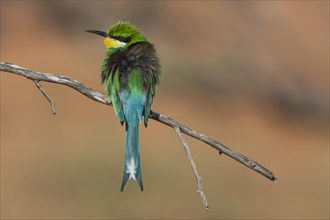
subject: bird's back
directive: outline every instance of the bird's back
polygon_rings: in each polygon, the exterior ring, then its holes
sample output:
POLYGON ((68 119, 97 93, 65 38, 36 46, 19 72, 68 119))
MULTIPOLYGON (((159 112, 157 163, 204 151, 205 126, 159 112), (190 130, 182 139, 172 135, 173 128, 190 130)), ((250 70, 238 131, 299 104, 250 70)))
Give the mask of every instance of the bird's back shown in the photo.
POLYGON ((141 120, 143 109, 145 108, 145 121, 147 124, 148 117, 150 112, 150 108, 155 91, 156 84, 158 84, 160 75, 160 65, 153 45, 147 42, 142 42, 131 45, 127 50, 118 51, 108 55, 105 59, 101 76, 102 82, 106 82, 107 92, 113 103, 115 108, 118 109, 116 113, 119 120, 123 120, 136 123, 136 119, 141 120), (118 74, 118 79, 116 83, 116 74, 118 74), (115 90, 119 94, 113 94, 115 90), (120 105, 121 109, 117 107, 115 105, 120 105))

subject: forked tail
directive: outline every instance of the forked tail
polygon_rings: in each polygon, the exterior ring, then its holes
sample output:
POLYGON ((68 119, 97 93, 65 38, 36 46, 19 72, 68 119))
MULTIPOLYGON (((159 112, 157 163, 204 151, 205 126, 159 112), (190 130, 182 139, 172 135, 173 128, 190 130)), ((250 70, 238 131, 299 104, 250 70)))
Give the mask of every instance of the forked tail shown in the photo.
POLYGON ((143 191, 143 186, 141 173, 140 156, 139 135, 138 124, 135 126, 126 124, 126 143, 125 154, 124 171, 122 183, 121 187, 121 191, 123 191, 129 179, 132 179, 137 181, 139 185, 140 190, 143 191))

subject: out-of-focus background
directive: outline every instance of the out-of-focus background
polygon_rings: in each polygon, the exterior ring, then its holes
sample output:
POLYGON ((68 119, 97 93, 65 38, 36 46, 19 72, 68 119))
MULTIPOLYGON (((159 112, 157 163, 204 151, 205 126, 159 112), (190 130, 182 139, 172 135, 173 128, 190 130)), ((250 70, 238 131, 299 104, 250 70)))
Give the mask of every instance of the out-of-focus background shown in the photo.
POLYGON ((1 219, 31 218, 47 219, 60 218, 90 219, 101 218, 248 218, 252 219, 289 218, 329 219, 329 1, 225 1, 200 2, 160 1, 1 1, 1 60, 39 71, 68 75, 99 91, 103 91, 99 74, 105 51, 101 37, 82 32, 87 29, 107 30, 109 26, 118 20, 127 20, 139 27, 147 37, 157 48, 164 74, 153 105, 153 110, 169 116, 197 130, 254 159, 274 172, 278 177, 277 182, 272 182, 224 155, 220 155, 208 145, 187 137, 211 208, 207 212, 201 203, 193 174, 182 147, 173 130, 152 120, 146 130, 142 125, 140 134, 142 166, 145 192, 139 192, 137 184, 131 181, 123 194, 119 190, 122 176, 124 152, 124 129, 117 120, 112 108, 92 101, 72 89, 60 85, 41 83, 56 103, 57 114, 52 116, 49 104, 31 80, 1 71, 1 219))

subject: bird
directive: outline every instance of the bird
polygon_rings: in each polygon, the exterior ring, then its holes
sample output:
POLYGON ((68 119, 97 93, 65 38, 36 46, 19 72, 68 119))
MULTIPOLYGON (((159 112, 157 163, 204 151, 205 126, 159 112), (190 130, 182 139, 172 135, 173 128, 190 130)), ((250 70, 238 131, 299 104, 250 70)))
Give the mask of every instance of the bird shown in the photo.
POLYGON ((159 83, 161 75, 161 69, 159 59, 156 52, 155 46, 147 40, 140 30, 129 22, 120 20, 111 26, 107 32, 95 30, 85 30, 87 32, 102 36, 106 48, 105 57, 101 69, 101 81, 105 88, 106 93, 113 106, 116 115, 121 124, 125 126, 126 137, 125 146, 124 172, 120 191, 124 191, 127 183, 130 179, 137 181, 140 191, 144 191, 141 171, 139 134, 139 125, 142 121, 142 116, 145 127, 147 127, 149 118, 151 111, 151 106, 155 95, 156 87, 159 83))

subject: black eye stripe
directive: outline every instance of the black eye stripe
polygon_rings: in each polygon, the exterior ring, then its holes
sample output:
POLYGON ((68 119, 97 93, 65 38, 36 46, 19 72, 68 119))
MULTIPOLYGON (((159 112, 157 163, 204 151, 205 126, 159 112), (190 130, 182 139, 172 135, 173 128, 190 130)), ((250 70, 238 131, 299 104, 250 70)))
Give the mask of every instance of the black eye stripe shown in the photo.
POLYGON ((131 41, 131 38, 130 37, 118 36, 113 36, 111 37, 119 41, 127 43, 131 41))

